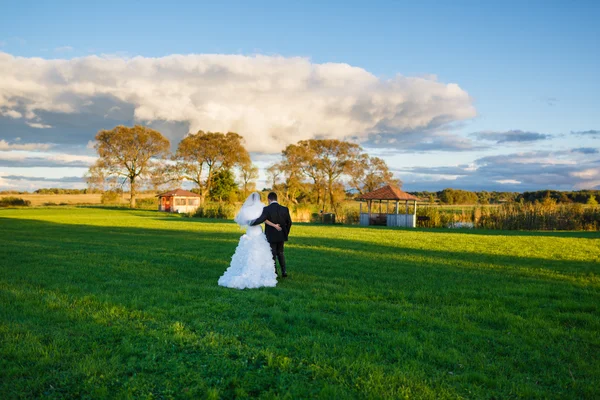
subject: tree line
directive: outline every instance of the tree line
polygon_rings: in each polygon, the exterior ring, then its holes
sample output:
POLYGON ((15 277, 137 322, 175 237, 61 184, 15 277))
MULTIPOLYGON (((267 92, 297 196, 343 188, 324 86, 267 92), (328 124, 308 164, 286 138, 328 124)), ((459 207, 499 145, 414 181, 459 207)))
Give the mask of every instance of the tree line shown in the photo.
MULTIPOLYGON (((139 191, 150 187, 155 190, 175 188, 184 180, 192 181, 203 202, 208 198, 227 201, 235 200, 234 195, 238 191, 244 198, 255 188, 259 170, 252 162, 241 136, 233 132, 224 133, 199 131, 182 139, 172 155, 170 141, 159 132, 144 126, 137 125, 133 127, 118 126, 112 129, 98 132, 95 147, 99 157, 85 176, 89 191, 121 190, 126 186, 130 193, 130 206, 135 207, 136 196, 139 191)), ((320 209, 336 211, 338 205, 346 198, 372 191, 386 184, 390 184, 401 187, 402 182, 395 177, 383 159, 367 155, 359 144, 333 139, 309 139, 289 145, 282 151, 280 160, 269 166, 267 173, 271 190, 277 190, 286 201, 294 204, 305 203, 316 204, 320 209)), ((444 204, 489 204, 509 202, 536 202, 549 198, 559 203, 572 202, 594 204, 600 196, 600 191, 580 191, 564 192, 547 190, 543 191, 518 193, 512 192, 473 192, 448 188, 437 192, 412 192, 419 197, 444 204)))
MULTIPOLYGON (((255 181, 258 177, 258 168, 254 165, 240 135, 233 132, 224 133, 199 131, 182 139, 173 155, 170 151, 170 141, 159 132, 147 127, 137 125, 133 127, 118 126, 110 130, 102 130, 97 134, 95 147, 99 157, 95 164, 91 166, 85 178, 90 190, 112 190, 128 186, 130 193, 130 206, 135 207, 136 195, 142 187, 149 185, 156 189, 176 187, 184 180, 192 181, 203 202, 208 197, 230 201, 231 193, 237 189, 245 196, 255 188, 255 181), (239 186, 235 179, 235 171, 239 177, 239 186)), ((387 183, 401 186, 401 181, 394 178, 385 161, 365 153, 359 145, 344 141, 329 139, 310 139, 287 146, 282 152, 280 161, 270 166, 267 171, 272 189, 280 191, 287 200, 293 203, 312 202, 324 207, 334 209, 345 198, 347 185, 359 193, 373 190, 387 183)))
POLYGON ((372 191, 386 184, 390 184, 400 187, 402 182, 394 177, 384 160, 364 153, 362 147, 354 143, 332 139, 313 139, 300 141, 296 144, 289 145, 282 151, 281 160, 271 165, 267 170, 272 188, 282 193, 287 201, 297 204, 301 202, 317 204, 322 209, 330 209, 335 211, 338 204, 346 198, 348 188, 355 193, 361 194, 372 191))
POLYGON ((424 200, 428 200, 431 204, 436 203, 451 205, 499 204, 515 202, 522 203, 530 203, 543 202, 549 199, 559 204, 579 203, 583 204, 596 205, 600 197, 600 190, 559 191, 551 190, 530 191, 521 193, 517 192, 487 191, 468 191, 448 188, 441 191, 433 192, 428 191, 414 192, 410 193, 424 200))

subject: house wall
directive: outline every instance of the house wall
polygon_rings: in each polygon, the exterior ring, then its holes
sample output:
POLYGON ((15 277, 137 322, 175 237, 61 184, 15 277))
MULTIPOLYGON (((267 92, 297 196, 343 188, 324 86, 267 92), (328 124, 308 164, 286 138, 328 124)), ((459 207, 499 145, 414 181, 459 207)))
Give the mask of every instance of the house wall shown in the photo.
POLYGON ((198 197, 175 197, 173 201, 172 212, 181 213, 186 213, 195 212, 199 206, 200 202, 198 197))

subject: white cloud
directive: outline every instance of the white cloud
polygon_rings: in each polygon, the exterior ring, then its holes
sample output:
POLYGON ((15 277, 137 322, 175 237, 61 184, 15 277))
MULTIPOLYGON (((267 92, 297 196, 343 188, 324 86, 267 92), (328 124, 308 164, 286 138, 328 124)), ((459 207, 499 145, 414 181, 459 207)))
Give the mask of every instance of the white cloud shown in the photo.
POLYGON ((88 168, 96 161, 97 157, 81 155, 75 155, 63 153, 50 153, 23 151, 0 152, 0 167, 17 168, 25 167, 26 168, 40 167, 49 168, 63 168, 67 167, 78 168, 88 168))
POLYGON ((15 119, 17 119, 22 118, 22 114, 19 112, 15 110, 8 109, 7 111, 0 110, 0 115, 15 119))
MULTIPOLYGON (((49 128, 39 117, 44 112, 68 114, 79 113, 86 102, 96 97, 111 97, 133 106, 135 120, 141 122, 165 121, 186 123, 192 133, 201 129, 207 131, 235 131, 244 136, 250 151, 278 152, 287 144, 314 137, 339 138, 353 137, 364 142, 372 135, 381 133, 398 135, 441 127, 474 117, 476 112, 469 95, 456 84, 438 82, 435 77, 407 77, 399 75, 383 81, 362 68, 338 63, 316 64, 305 58, 272 56, 210 55, 175 55, 159 58, 108 56, 91 56, 66 60, 16 57, 0 51, 0 107, 14 108, 17 103, 32 127, 49 128)), ((102 115, 117 112, 115 108, 104 110, 102 115)))
POLYGON ((580 178, 582 179, 591 180, 595 179, 600 180, 600 168, 590 168, 580 171, 576 171, 571 173, 570 175, 574 177, 580 178))
POLYGON ((31 151, 42 151, 47 150, 52 147, 52 144, 44 143, 35 143, 11 144, 4 140, 0 140, 0 151, 24 150, 31 151))
POLYGON ((52 128, 52 126, 46 124, 34 122, 26 122, 27 125, 33 128, 41 129, 45 129, 52 128))

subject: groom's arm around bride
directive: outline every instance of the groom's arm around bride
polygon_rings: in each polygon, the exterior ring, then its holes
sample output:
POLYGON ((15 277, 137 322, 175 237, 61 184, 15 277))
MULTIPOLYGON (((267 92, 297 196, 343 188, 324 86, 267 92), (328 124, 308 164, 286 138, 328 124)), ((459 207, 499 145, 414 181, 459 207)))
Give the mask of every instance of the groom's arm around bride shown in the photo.
POLYGON ((279 231, 275 228, 269 225, 265 225, 265 234, 269 243, 288 241, 289 233, 291 229, 292 222, 288 208, 279 204, 277 200, 277 195, 272 192, 269 195, 269 205, 263 208, 263 211, 260 217, 253 221, 251 225, 253 226, 261 224, 268 220, 275 224, 279 224, 282 229, 279 231))

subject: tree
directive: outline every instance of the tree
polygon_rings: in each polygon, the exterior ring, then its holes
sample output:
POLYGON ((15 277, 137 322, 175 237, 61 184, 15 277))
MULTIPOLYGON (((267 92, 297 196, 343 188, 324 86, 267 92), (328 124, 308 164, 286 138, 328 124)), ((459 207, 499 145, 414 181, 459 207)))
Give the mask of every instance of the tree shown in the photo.
POLYGON ((139 181, 147 178, 152 175, 155 169, 163 167, 160 160, 168 156, 170 145, 169 140, 164 137, 157 131, 143 126, 137 125, 133 127, 118 126, 110 130, 102 130, 96 136, 96 143, 95 148, 100 157, 88 172, 88 183, 104 181, 111 178, 122 178, 124 183, 128 183, 130 190, 130 207, 135 207, 136 193, 139 181))
POLYGON ((97 164, 93 164, 84 176, 88 189, 92 192, 102 192, 116 188, 118 182, 117 177, 108 175, 107 171, 101 168, 97 164))
MULTIPOLYGON (((286 166, 292 166, 299 169, 303 174, 313 180, 313 187, 317 193, 317 204, 321 203, 321 195, 323 188, 332 209, 335 209, 336 205, 334 194, 334 187, 342 175, 349 172, 353 163, 358 161, 362 148, 358 145, 353 143, 331 139, 312 139, 298 142, 296 145, 290 145, 284 150, 283 154, 286 166)), ((323 205, 327 199, 323 195, 323 205)))
POLYGON ((596 206, 598 205, 598 201, 596 199, 595 195, 590 195, 590 196, 586 203, 588 205, 596 206))
POLYGON ((217 132, 207 132, 199 131, 198 133, 185 137, 180 143, 174 158, 177 162, 177 166, 182 178, 195 182, 198 186, 203 201, 210 192, 214 177, 218 173, 223 170, 228 170, 235 166, 249 162, 250 157, 242 142, 243 138, 238 134, 231 132, 225 134, 217 132))
POLYGON ((448 188, 438 193, 438 198, 441 203, 448 204, 455 204, 459 205, 470 204, 476 204, 478 200, 478 197, 476 193, 457 189, 448 188))
POLYGON ((330 206, 334 211, 336 203, 334 199, 334 186, 341 175, 349 172, 353 164, 358 162, 362 148, 356 144, 338 140, 328 139, 326 140, 309 140, 308 145, 312 150, 316 156, 315 164, 317 169, 321 171, 325 179, 330 206))
POLYGON ((210 193, 210 198, 215 201, 236 201, 234 199, 237 187, 234 177, 234 175, 230 170, 226 169, 222 169, 214 175, 213 182, 211 186, 210 193))
POLYGON ((254 166, 248 159, 248 161, 240 165, 240 175, 242 182, 243 197, 248 197, 249 191, 254 190, 256 185, 253 181, 259 177, 258 167, 254 166))
POLYGON ((366 154, 361 154, 358 159, 349 167, 350 185, 361 194, 371 192, 386 185, 391 185, 401 187, 402 183, 399 179, 394 178, 393 174, 389 169, 385 161, 377 157, 371 157, 366 154))
POLYGON ((274 163, 267 168, 267 176, 271 184, 271 189, 274 190, 276 185, 277 185, 278 178, 283 174, 282 164, 280 163, 274 163))
POLYGON ((313 145, 311 147, 311 141, 299 141, 296 145, 288 145, 282 153, 283 161, 279 169, 284 170, 293 171, 296 175, 300 174, 312 180, 313 191, 316 192, 316 204, 320 206, 324 189, 325 178, 324 174, 317 162, 318 156, 313 145))
POLYGON ((178 170, 176 165, 165 164, 154 169, 152 174, 149 179, 151 186, 154 191, 166 191, 173 190, 180 187, 182 179, 178 172, 178 170))

